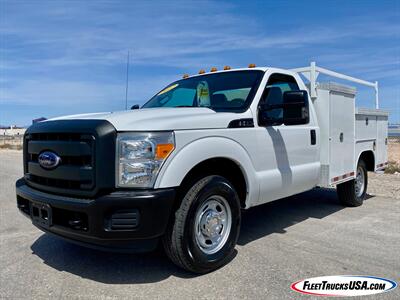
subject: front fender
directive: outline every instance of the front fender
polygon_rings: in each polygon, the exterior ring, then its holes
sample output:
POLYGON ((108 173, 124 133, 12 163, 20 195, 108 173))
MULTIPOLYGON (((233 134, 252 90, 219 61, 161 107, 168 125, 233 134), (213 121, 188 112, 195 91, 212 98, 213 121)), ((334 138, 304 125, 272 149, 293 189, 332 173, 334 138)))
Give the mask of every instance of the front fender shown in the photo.
POLYGON ((183 180, 190 170, 198 164, 206 160, 213 158, 226 158, 231 160, 237 164, 241 169, 245 178, 247 187, 246 208, 251 203, 258 200, 259 194, 259 185, 256 176, 256 172, 249 156, 245 149, 237 142, 231 139, 223 137, 204 137, 191 142, 173 152, 173 155, 167 159, 161 170, 154 187, 159 188, 175 187, 180 185, 183 180))

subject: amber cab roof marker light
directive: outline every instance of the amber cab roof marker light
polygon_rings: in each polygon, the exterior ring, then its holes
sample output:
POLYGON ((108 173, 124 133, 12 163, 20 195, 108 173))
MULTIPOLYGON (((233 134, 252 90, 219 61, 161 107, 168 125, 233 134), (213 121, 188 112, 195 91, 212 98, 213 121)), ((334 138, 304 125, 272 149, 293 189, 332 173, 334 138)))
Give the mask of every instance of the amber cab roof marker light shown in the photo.
POLYGON ((229 66, 224 66, 224 70, 230 70, 232 68, 229 66))
POLYGON ((210 72, 216 72, 217 70, 217 68, 216 67, 212 67, 210 70, 210 72))
POLYGON ((185 79, 189 77, 189 74, 184 74, 182 78, 185 79))
POLYGON ((204 71, 206 70, 202 69, 197 73, 200 74, 204 74, 206 72, 204 71))
POLYGON ((252 63, 248 65, 248 68, 255 68, 256 66, 256 65, 252 63))

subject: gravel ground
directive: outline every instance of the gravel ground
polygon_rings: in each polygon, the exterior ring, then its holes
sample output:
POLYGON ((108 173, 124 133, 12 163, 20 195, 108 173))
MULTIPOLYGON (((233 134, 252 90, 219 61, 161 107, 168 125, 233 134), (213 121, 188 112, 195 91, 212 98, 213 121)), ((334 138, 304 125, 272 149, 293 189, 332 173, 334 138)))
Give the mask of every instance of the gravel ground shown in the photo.
POLYGON ((388 148, 388 160, 390 161, 394 161, 398 164, 400 164, 400 138, 396 139, 389 139, 388 148))
MULTIPOLYGON (((176 298, 223 299, 267 299, 310 298, 291 291, 289 287, 292 282, 309 277, 344 274, 371 275, 388 278, 399 282, 400 258, 400 198, 399 193, 400 175, 372 175, 369 187, 370 196, 361 208, 344 208, 338 202, 335 191, 318 189, 251 209, 244 214, 242 229, 237 248, 237 255, 227 266, 207 275, 195 276, 181 270, 170 263, 161 251, 142 255, 134 255, 105 253, 76 246, 45 234, 32 226, 29 220, 21 215, 16 208, 14 182, 22 174, 21 151, 0 151, 0 299, 35 299, 46 298, 69 299, 123 299, 142 298, 171 299, 176 298)), ((392 292, 368 297, 370 299, 400 299, 399 288, 392 292)))
POLYGON ((389 197, 400 200, 400 174, 378 174, 369 172, 368 193, 371 195, 389 197))

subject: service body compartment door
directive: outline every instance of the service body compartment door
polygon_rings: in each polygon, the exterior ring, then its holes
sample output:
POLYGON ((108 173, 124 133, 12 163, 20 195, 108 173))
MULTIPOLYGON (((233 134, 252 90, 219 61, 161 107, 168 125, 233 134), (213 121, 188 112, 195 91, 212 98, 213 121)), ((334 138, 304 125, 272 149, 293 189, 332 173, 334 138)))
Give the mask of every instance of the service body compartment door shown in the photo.
POLYGON ((354 177, 355 163, 354 164, 355 150, 355 98, 356 90, 355 88, 332 82, 318 83, 317 90, 317 98, 314 102, 314 106, 316 111, 321 134, 321 150, 320 154, 321 164, 321 169, 319 185, 325 187, 330 187, 338 183, 346 181, 354 177))
POLYGON ((355 154, 356 160, 363 151, 372 151, 374 155, 374 170, 378 169, 382 169, 386 166, 388 158, 387 155, 388 120, 388 112, 379 109, 361 108, 356 108, 356 144, 355 154))
POLYGON ((353 175, 354 170, 355 124, 355 106, 354 95, 348 94, 342 92, 330 91, 330 98, 330 155, 330 176, 331 184, 336 183, 353 175))
POLYGON ((387 147, 388 129, 388 116, 383 115, 379 115, 375 118, 377 118, 377 135, 376 154, 377 158, 376 159, 375 168, 381 168, 386 166, 388 161, 387 147))

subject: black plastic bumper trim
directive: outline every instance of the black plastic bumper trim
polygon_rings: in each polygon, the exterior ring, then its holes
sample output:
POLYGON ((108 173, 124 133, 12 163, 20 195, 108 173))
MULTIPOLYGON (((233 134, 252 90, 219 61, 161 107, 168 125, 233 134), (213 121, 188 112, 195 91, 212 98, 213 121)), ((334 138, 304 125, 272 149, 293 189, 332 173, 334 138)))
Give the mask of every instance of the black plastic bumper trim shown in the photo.
MULTIPOLYGON (((52 233, 65 239, 93 248, 110 251, 126 252, 143 252, 147 250, 152 250, 157 243, 158 238, 164 234, 173 208, 175 197, 175 188, 151 190, 126 190, 116 191, 112 193, 92 199, 76 198, 46 193, 32 188, 25 183, 24 179, 21 179, 16 182, 16 191, 17 197, 21 198, 33 203, 49 205, 53 209, 63 209, 69 212, 74 212, 87 215, 87 231, 81 231, 65 226, 60 226, 54 219, 54 224, 47 228, 34 223, 34 225, 46 232, 52 233), (117 211, 137 209, 140 214, 140 221, 138 225, 131 230, 111 230, 107 229, 107 223, 111 215, 117 211)), ((21 208, 21 212, 25 215, 27 214, 21 208)))

